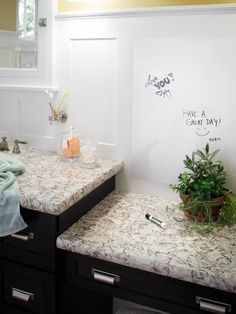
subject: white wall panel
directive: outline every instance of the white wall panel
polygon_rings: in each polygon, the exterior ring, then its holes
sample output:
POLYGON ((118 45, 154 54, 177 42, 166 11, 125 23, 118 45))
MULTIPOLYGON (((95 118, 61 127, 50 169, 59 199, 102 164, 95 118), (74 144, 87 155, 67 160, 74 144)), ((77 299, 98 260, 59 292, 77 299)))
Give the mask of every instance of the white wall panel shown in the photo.
POLYGON ((10 136, 17 131, 18 121, 18 114, 17 97, 15 92, 11 91, 12 92, 6 91, 0 91, 0 132, 1 136, 10 136))
POLYGON ((100 141, 108 143, 114 143, 115 137, 115 118, 114 111, 115 107, 116 81, 116 40, 113 38, 72 38, 70 42, 70 102, 71 107, 70 112, 70 120, 71 124, 77 126, 82 133, 87 133, 96 138, 100 141))
POLYGON ((50 109, 48 104, 49 100, 44 92, 33 92, 34 97, 32 97, 32 93, 22 92, 18 98, 19 117, 18 128, 18 133, 21 139, 27 140, 29 146, 32 146, 53 151, 57 150, 57 147, 60 136, 60 133, 63 127, 62 125, 50 125, 49 120, 50 109))
POLYGON ((61 130, 64 127, 60 125, 50 125, 48 118, 50 111, 46 94, 43 92, 26 92, 18 91, 0 90, 0 136, 6 136, 9 143, 10 149, 12 149, 14 140, 17 139, 27 141, 29 147, 32 147, 55 151, 57 147, 61 130))
POLYGON ((19 107, 19 132, 33 135, 44 136, 49 135, 50 130, 48 127, 49 123, 48 118, 49 111, 49 107, 45 105, 45 97, 40 94, 42 93, 34 93, 33 99, 31 93, 21 93, 18 99, 19 107))

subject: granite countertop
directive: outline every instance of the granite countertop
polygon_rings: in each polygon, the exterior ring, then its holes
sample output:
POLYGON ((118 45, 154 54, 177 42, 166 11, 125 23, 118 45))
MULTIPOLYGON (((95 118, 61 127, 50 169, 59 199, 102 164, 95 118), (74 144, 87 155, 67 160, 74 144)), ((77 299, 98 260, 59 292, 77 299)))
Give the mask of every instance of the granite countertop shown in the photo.
POLYGON ((190 223, 185 220, 183 214, 177 207, 175 202, 153 197, 130 193, 120 194, 113 192, 100 203, 57 238, 57 247, 61 249, 135 268, 186 281, 231 292, 236 294, 236 226, 218 228, 206 236, 200 234, 195 231, 190 231, 187 225, 190 223), (167 223, 166 229, 161 228, 145 218, 146 212, 167 223))
POLYGON ((20 193, 20 203, 22 207, 30 209, 55 215, 59 215, 104 182, 119 172, 123 167, 123 162, 105 159, 100 159, 96 168, 92 169, 85 169, 81 167, 78 161, 72 162, 62 161, 56 153, 49 152, 32 149, 22 149, 21 153, 17 155, 10 153, 0 152, 0 159, 8 159, 12 158, 20 160, 25 164, 26 168, 25 172, 17 177, 20 193))

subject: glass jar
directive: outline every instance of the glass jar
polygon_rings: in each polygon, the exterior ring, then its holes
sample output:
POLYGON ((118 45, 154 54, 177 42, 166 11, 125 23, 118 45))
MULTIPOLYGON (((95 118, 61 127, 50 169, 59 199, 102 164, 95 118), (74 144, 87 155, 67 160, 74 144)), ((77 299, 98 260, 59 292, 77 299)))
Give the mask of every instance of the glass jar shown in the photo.
POLYGON ((78 159, 80 155, 80 141, 79 137, 76 133, 74 128, 72 126, 69 131, 62 132, 61 136, 60 147, 60 155, 62 160, 74 161, 78 159))
POLYGON ((98 150, 98 145, 96 141, 94 139, 90 138, 85 138, 87 139, 81 139, 80 156, 80 162, 82 167, 87 168, 93 168, 97 166, 98 150))

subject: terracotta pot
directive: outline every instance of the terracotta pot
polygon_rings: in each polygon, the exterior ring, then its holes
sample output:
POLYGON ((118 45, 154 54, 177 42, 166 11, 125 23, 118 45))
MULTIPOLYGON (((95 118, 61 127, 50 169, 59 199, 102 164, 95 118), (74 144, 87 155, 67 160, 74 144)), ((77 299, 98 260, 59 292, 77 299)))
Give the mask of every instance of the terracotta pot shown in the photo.
MULTIPOLYGON (((191 195, 181 194, 180 197, 184 205, 185 210, 184 211, 185 216, 193 220, 203 222, 208 220, 208 216, 207 218, 204 213, 204 209, 200 207, 200 208, 195 211, 197 212, 193 214, 189 209, 188 211, 188 203, 192 200, 192 196, 191 195)), ((211 201, 211 216, 212 220, 216 220, 218 218, 219 214, 221 208, 224 203, 224 196, 219 196, 221 197, 212 198, 211 201)))

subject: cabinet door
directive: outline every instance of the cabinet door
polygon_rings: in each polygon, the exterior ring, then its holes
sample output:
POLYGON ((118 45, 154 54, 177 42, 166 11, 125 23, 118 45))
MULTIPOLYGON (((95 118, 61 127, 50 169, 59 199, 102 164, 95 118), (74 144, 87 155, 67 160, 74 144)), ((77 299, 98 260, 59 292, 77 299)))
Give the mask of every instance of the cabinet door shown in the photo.
POLYGON ((24 313, 51 314, 55 313, 55 283, 53 275, 22 266, 15 263, 7 262, 0 260, 1 264, 1 271, 2 285, 0 295, 0 313, 3 314, 24 313))
POLYGON ((41 269, 44 269, 50 271, 54 271, 55 267, 55 243, 57 232, 56 225, 57 221, 57 217, 55 216, 39 212, 27 209, 21 208, 21 213, 28 227, 22 231, 17 233, 10 236, 4 237, 2 239, 0 250, 0 257, 10 259, 10 260, 41 269))

